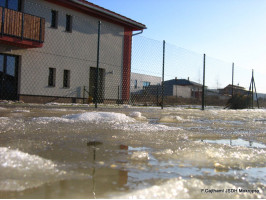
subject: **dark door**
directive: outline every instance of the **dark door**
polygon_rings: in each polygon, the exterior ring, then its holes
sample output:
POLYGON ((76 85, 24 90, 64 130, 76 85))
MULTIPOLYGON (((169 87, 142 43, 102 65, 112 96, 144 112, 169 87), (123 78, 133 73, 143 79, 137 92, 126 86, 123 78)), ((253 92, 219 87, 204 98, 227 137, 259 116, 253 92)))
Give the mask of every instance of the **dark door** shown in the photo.
POLYGON ((98 103, 103 103, 104 97, 104 80, 105 70, 100 68, 99 71, 99 77, 98 94, 98 98, 96 98, 96 80, 97 72, 95 67, 91 67, 90 70, 89 90, 89 96, 93 98, 93 102, 95 102, 96 99, 98 99, 98 103))
POLYGON ((0 54, 0 99, 11 100, 18 100, 18 61, 17 56, 7 55, 4 54, 0 54))

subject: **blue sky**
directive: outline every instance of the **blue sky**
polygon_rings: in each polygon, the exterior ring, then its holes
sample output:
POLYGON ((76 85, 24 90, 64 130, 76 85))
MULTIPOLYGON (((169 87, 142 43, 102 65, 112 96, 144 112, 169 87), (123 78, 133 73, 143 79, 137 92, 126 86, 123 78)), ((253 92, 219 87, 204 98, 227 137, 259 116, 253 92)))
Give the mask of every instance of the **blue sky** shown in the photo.
MULTIPOLYGON (((168 43, 202 54, 205 53, 209 56, 230 63, 234 62, 236 66, 240 66, 249 70, 255 69, 255 74, 266 74, 266 0, 88 0, 98 5, 116 12, 142 23, 146 25, 147 29, 143 32, 142 36, 160 41, 164 40, 168 43)), ((266 85, 261 82, 261 85, 266 85)))

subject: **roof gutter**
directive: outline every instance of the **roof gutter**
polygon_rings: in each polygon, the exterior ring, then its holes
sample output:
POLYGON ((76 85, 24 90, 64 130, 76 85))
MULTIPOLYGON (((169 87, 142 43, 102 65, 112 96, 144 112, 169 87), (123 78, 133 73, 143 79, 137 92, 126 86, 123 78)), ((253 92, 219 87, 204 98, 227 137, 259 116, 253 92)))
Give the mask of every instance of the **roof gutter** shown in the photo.
POLYGON ((128 23, 143 29, 146 29, 146 26, 135 21, 129 19, 125 17, 118 15, 115 14, 107 11, 108 10, 104 10, 100 8, 98 8, 93 6, 82 2, 78 0, 69 0, 71 1, 78 4, 89 8, 105 14, 120 20, 128 23))

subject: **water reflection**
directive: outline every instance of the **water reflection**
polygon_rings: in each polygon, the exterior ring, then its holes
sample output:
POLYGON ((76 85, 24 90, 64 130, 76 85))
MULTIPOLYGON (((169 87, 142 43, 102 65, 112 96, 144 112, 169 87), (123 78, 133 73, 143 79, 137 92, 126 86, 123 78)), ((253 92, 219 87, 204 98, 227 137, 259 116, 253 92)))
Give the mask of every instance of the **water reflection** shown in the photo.
POLYGON ((256 142, 250 140, 248 141, 241 139, 219 139, 215 140, 207 139, 203 139, 200 141, 212 144, 220 144, 234 146, 238 146, 254 148, 266 148, 266 145, 256 142))
POLYGON ((92 190, 93 198, 97 198, 96 194, 103 194, 103 190, 104 188, 105 192, 109 190, 115 190, 118 188, 122 188, 126 189, 125 185, 128 183, 128 171, 120 169, 113 169, 115 165, 114 164, 110 166, 112 168, 101 168, 98 163, 104 164, 104 161, 107 161, 106 157, 110 157, 109 158, 113 156, 110 152, 118 150, 127 150, 120 153, 127 154, 128 146, 124 145, 119 145, 115 146, 108 144, 103 144, 102 142, 96 141, 88 141, 87 144, 89 152, 90 156, 90 162, 93 163, 92 174, 91 172, 92 180, 92 190))

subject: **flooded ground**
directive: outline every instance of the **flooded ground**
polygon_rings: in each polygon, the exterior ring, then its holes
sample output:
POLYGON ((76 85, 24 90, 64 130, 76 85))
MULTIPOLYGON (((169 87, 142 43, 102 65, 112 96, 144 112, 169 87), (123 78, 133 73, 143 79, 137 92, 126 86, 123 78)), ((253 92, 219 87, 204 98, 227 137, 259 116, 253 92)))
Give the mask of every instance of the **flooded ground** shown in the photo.
POLYGON ((58 106, 34 107, 30 106, 8 107, 0 105, 0 198, 266 198, 265 190, 266 180, 266 110, 226 110, 211 107, 204 111, 190 107, 164 108, 166 109, 133 107, 101 108, 97 111, 88 107, 62 107, 58 106))

